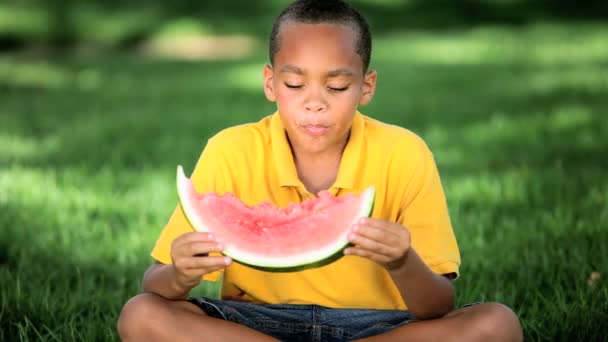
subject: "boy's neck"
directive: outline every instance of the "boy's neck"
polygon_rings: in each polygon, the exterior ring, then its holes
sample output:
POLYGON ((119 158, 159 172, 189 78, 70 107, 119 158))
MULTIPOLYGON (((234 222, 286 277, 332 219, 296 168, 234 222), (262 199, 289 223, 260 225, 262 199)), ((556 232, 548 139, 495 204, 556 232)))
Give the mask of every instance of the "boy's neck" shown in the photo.
POLYGON ((294 156, 294 160, 299 179, 310 193, 316 194, 320 191, 329 189, 334 183, 337 177, 343 153, 348 141, 348 135, 343 143, 330 150, 323 151, 316 153, 307 153, 304 151, 298 151, 297 147, 292 146, 292 152, 294 156))

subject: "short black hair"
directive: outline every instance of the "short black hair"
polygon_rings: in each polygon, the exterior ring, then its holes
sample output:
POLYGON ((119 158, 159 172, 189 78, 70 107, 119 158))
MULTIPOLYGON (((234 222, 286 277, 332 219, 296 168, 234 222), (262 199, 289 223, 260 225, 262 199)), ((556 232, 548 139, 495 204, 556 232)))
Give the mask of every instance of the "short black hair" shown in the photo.
POLYGON ((346 25, 350 26, 359 34, 357 45, 357 53, 361 58, 364 68, 364 72, 367 72, 371 57, 372 42, 370 29, 368 24, 364 17, 354 8, 349 4, 342 0, 297 0, 292 3, 283 10, 274 21, 270 35, 269 48, 269 57, 272 65, 274 62, 274 56, 279 49, 280 44, 279 37, 280 31, 283 25, 288 22, 315 24, 324 23, 346 25))

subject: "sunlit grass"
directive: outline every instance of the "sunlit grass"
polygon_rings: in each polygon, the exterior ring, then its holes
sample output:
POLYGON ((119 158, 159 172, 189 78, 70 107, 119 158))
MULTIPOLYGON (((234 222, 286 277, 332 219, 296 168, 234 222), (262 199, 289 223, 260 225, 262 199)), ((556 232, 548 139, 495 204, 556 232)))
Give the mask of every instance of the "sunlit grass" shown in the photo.
POLYGON ((440 34, 425 32, 396 32, 376 42, 375 58, 382 60, 444 64, 495 64, 516 63, 550 65, 554 64, 602 62, 608 57, 608 47, 604 42, 608 32, 608 26, 601 24, 580 24, 576 26, 566 26, 555 24, 533 24, 517 28, 507 27, 484 27, 450 31, 440 34))
POLYGON ((4 85, 6 87, 34 88, 44 90, 56 90, 62 88, 71 88, 75 87, 84 90, 92 90, 98 87, 100 82, 100 73, 96 70, 87 68, 75 71, 67 69, 68 68, 47 62, 31 61, 22 61, 16 58, 0 58, 0 86, 4 85))
POLYGON ((259 62, 255 63, 243 64, 230 69, 224 74, 225 81, 229 83, 233 88, 254 92, 259 91, 263 83, 263 64, 259 62))
POLYGON ((32 8, 17 6, 13 4, 4 3, 0 5, 0 32, 7 34, 19 34, 31 39, 32 38, 40 38, 49 34, 50 18, 44 8, 32 8))
POLYGON ((65 70, 55 65, 43 62, 25 63, 20 63, 13 60, 4 59, 0 64, 0 82, 14 86, 29 87, 39 87, 55 89, 64 86, 69 82, 65 70))
POLYGON ((161 21, 159 10, 153 6, 137 7, 122 9, 119 11, 108 11, 102 6, 96 6, 90 3, 87 3, 77 7, 67 6, 65 7, 71 11, 70 21, 74 31, 78 34, 77 38, 103 44, 114 44, 132 36, 140 35, 150 30, 161 21))

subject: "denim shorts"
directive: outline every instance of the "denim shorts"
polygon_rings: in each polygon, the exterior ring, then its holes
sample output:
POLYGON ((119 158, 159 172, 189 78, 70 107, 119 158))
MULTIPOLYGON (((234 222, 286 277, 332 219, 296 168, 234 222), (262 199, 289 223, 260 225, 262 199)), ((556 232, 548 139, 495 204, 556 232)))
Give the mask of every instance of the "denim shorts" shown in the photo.
POLYGON ((404 310, 348 309, 337 309, 314 305, 268 304, 258 304, 201 297, 188 300, 198 306, 209 316, 234 322, 241 324, 283 341, 345 341, 377 335, 414 321, 414 315, 404 310))

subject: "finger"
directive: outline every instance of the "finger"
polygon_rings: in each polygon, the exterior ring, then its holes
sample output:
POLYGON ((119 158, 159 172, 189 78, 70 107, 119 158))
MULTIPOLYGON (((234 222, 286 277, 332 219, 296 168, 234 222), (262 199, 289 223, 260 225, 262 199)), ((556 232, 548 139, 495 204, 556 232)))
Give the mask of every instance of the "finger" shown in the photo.
POLYGON ((345 255, 354 255, 366 258, 381 264, 386 264, 393 260, 391 257, 385 255, 379 254, 369 250, 363 249, 356 247, 350 247, 344 250, 345 255))
POLYGON ((208 274, 225 268, 227 266, 225 265, 221 265, 217 266, 213 266, 208 268, 197 268, 189 269, 185 270, 184 275, 188 277, 189 278, 198 278, 202 277, 206 274, 208 274))
POLYGON ((206 241, 213 242, 217 240, 214 234, 210 232, 189 232, 184 234, 183 234, 178 237, 174 240, 174 245, 178 245, 185 244, 198 241, 206 241))
POLYGON ((191 242, 187 244, 179 246, 181 248, 176 252, 180 255, 189 257, 194 256, 208 255, 211 252, 222 252, 224 248, 223 243, 211 242, 200 242, 191 242))
POLYGON ((353 226, 353 232, 354 236, 360 236, 372 240, 378 241, 378 242, 389 246, 398 247, 404 247, 406 244, 405 238, 391 231, 381 228, 375 226, 363 225, 357 225, 353 226))
POLYGON ((390 232, 398 236, 403 236, 407 231, 403 226, 397 223, 391 221, 380 219, 368 217, 363 217, 358 221, 356 226, 363 227, 373 227, 390 232))
POLYGON ((356 233, 350 233, 349 236, 349 241, 354 244, 355 244, 357 248, 366 250, 370 252, 385 255, 393 258, 398 256, 400 251, 399 247, 390 246, 386 244, 382 241, 374 240, 356 233))
POLYGON ((222 256, 212 256, 210 257, 193 257, 185 259, 182 264, 184 268, 188 270, 199 269, 219 268, 223 268, 227 266, 232 262, 231 258, 222 256))

